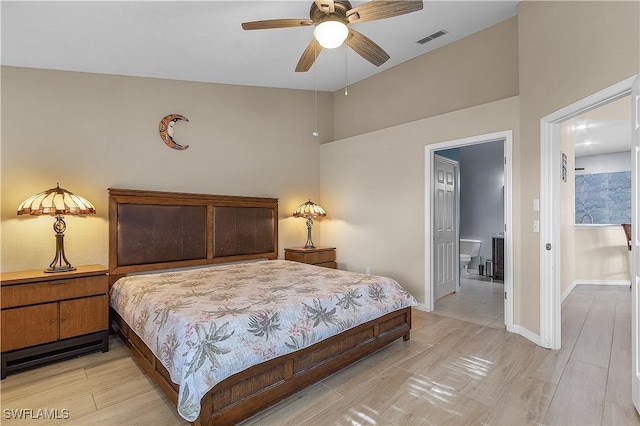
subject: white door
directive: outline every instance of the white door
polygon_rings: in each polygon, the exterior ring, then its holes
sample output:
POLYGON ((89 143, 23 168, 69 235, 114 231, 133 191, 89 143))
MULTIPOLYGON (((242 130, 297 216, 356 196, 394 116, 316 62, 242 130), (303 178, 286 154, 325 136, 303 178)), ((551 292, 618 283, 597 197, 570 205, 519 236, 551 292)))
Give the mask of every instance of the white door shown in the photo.
POLYGON ((640 164, 640 77, 636 77, 632 85, 632 186, 631 191, 632 195, 631 236, 632 243, 631 260, 632 308, 632 398, 637 411, 640 412, 640 355, 638 334, 640 330, 640 317, 639 313, 640 305, 640 293, 639 289, 640 283, 640 222, 638 218, 640 214, 640 202, 638 194, 640 187, 640 174, 638 169, 640 164))
POLYGON ((458 163, 435 154, 434 167, 434 228, 433 232, 434 238, 433 244, 435 296, 436 299, 456 291, 459 262, 459 254, 457 240, 457 204, 456 200, 457 188, 457 173, 458 163))

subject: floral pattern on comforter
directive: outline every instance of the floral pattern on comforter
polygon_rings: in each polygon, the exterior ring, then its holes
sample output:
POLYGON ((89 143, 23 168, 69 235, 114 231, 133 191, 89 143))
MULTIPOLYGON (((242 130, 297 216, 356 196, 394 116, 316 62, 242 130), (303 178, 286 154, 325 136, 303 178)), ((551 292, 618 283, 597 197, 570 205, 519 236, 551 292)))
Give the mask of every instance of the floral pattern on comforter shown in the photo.
POLYGON ((328 337, 390 312, 416 304, 416 300, 393 279, 324 268, 285 260, 267 261, 210 267, 185 271, 125 277, 116 282, 111 291, 111 305, 147 345, 167 369, 173 381, 180 385, 177 412, 188 421, 195 421, 199 414, 201 397, 223 379, 251 366, 311 345, 328 337))

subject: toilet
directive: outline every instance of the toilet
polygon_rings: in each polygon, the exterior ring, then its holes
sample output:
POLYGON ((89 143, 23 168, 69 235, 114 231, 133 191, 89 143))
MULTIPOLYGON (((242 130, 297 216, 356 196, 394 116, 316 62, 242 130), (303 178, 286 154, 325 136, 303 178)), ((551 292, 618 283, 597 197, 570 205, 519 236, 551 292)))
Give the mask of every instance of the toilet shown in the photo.
POLYGON ((472 257, 475 257, 479 255, 482 240, 464 239, 459 239, 460 259, 460 264, 465 275, 468 275, 468 266, 470 262, 472 257))

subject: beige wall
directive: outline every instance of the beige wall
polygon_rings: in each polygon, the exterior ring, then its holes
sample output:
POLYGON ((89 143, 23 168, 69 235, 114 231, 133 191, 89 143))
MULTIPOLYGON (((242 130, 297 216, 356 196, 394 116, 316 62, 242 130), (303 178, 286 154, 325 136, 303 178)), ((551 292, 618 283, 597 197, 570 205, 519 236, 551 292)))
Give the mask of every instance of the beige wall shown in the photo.
POLYGON ((621 226, 614 226, 610 227, 584 228, 576 228, 575 233, 575 281, 580 282, 626 281, 630 283, 629 254, 625 241, 626 237, 621 226))
MULTIPOLYGON (((329 216, 321 221, 321 244, 336 246, 339 268, 364 273, 368 265, 373 274, 389 276, 397 280, 421 302, 425 302, 425 145, 510 129, 514 130, 514 151, 518 150, 518 97, 506 99, 361 135, 322 145, 320 149, 321 201, 329 216)), ((514 176, 514 193, 518 193, 519 179, 514 176)), ((520 231, 516 229, 514 238, 518 239, 520 231)), ((520 167, 515 161, 514 171, 520 167)))
POLYGON ((526 177, 521 188, 523 233, 519 248, 524 261, 519 264, 522 293, 521 325, 538 334, 540 329, 540 252, 541 242, 538 234, 532 233, 530 225, 534 219, 539 219, 539 214, 531 209, 532 199, 540 197, 540 119, 545 116, 639 72, 640 39, 639 32, 640 2, 582 2, 576 1, 554 2, 521 1, 518 8, 520 109, 521 175, 526 177))
POLYGON ((336 140, 473 106, 518 95, 518 34, 517 17, 508 20, 453 43, 394 67, 349 87, 349 96, 344 96, 343 91, 334 92, 335 136, 336 140))
POLYGON ((54 256, 55 243, 52 218, 16 217, 16 207, 30 195, 60 185, 87 198, 95 204, 99 214, 89 217, 67 217, 66 252, 71 264, 108 263, 107 206, 109 187, 274 197, 280 198, 280 248, 303 243, 307 237, 304 220, 288 218, 295 207, 310 197, 319 198, 319 144, 332 138, 332 93, 319 93, 320 138, 312 138, 314 102, 313 92, 236 86, 2 67, 1 189, 2 247, 1 271, 46 268, 54 256), (191 146, 185 151, 170 150, 158 136, 158 122, 169 113, 184 114, 190 121, 176 124, 176 141, 191 146))

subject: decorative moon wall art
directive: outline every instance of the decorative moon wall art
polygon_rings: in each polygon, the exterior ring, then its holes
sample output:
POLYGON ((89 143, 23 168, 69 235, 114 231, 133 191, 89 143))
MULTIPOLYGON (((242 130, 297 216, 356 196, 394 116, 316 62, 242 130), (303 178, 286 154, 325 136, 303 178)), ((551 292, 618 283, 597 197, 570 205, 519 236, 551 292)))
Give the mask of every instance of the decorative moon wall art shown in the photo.
POLYGON ((181 145, 174 140, 174 126, 176 122, 180 120, 189 121, 186 117, 178 114, 170 114, 162 119, 159 125, 159 130, 160 136, 164 143, 168 146, 174 149, 179 150, 183 150, 187 149, 190 145, 181 145))

